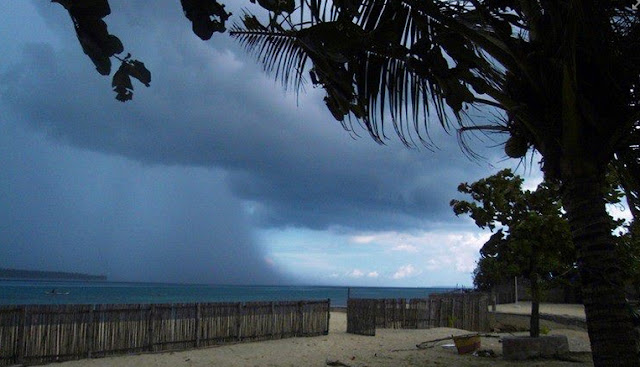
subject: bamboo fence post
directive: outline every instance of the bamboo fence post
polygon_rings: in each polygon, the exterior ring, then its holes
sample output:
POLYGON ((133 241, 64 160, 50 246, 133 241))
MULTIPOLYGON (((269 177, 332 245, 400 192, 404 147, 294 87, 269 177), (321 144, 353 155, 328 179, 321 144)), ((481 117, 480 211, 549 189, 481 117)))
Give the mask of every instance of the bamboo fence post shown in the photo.
POLYGON ((464 300, 463 309, 464 309, 465 321, 466 325, 470 325, 464 329, 468 330, 475 331, 474 320, 474 313, 475 309, 473 306, 473 299, 470 295, 466 295, 464 300))
POLYGON ((16 353, 17 353, 16 357, 19 364, 24 364, 25 338, 25 330, 26 326, 27 306, 24 304, 19 312, 19 317, 17 335, 17 348, 16 353))
POLYGON ((387 324, 389 328, 393 328, 393 325, 395 317, 396 311, 397 301, 395 300, 389 300, 388 303, 391 306, 389 310, 389 315, 387 324))
POLYGON ((151 304, 150 309, 149 307, 148 329, 148 349, 152 352, 156 351, 155 350, 155 342, 154 344, 155 338, 154 334, 155 314, 155 304, 151 304))
POLYGON ((400 328, 404 328, 406 324, 407 302, 407 300, 406 299, 402 299, 401 306, 401 319, 400 328))
POLYGON ((270 305, 271 317, 271 326, 270 333, 273 337, 276 333, 276 321, 275 302, 273 301, 272 300, 270 305))
POLYGON ((475 297, 468 296, 467 301, 468 323, 472 326, 470 327, 472 328, 468 330, 476 331, 480 331, 477 327, 477 323, 476 318, 475 316, 477 311, 480 311, 478 305, 479 304, 475 301, 479 298, 475 297))
POLYGON ((327 312, 326 327, 324 332, 323 335, 328 335, 330 327, 330 315, 331 317, 330 310, 330 305, 331 301, 329 297, 326 302, 327 302, 327 312))
MULTIPOLYGON (((473 321, 475 326, 477 330, 482 330, 482 328, 480 325, 480 319, 482 316, 482 312, 483 312, 481 308, 482 302, 480 302, 480 298, 476 297, 471 307, 474 312, 473 313, 473 321), (475 310, 476 310, 480 311, 476 313, 475 310)), ((487 306, 488 308, 488 303, 487 306)))
POLYGON ((429 298, 426 299, 427 309, 426 316, 427 314, 427 328, 433 328, 433 309, 432 303, 433 299, 429 297, 429 298))
POLYGON ((242 317, 242 302, 238 303, 236 320, 237 336, 237 340, 240 341, 241 339, 241 335, 242 317))
POLYGON ((403 298, 402 301, 402 311, 400 315, 402 315, 402 320, 400 323, 400 328, 403 329, 404 329, 406 321, 407 321, 407 308, 408 302, 406 298, 403 298))
POLYGON ((426 328, 432 328, 432 319, 431 314, 432 310, 431 303, 431 299, 427 298, 424 302, 425 307, 424 314, 425 316, 426 314, 426 319, 424 323, 426 324, 426 328))
POLYGON ((477 302, 477 306, 480 310, 480 311, 476 320, 477 326, 478 324, 478 329, 481 330, 486 331, 483 324, 483 317, 488 314, 488 311, 484 312, 482 308, 484 304, 487 308, 488 310, 488 302, 483 302, 483 298, 479 297, 477 302))
POLYGON ((302 336, 304 332, 304 326, 303 321, 304 323, 303 310, 303 306, 304 302, 300 301, 297 306, 298 307, 297 312, 299 320, 298 325, 298 330, 296 334, 296 336, 302 336))
POLYGON ((488 315, 488 305, 489 307, 488 301, 488 297, 486 304, 483 299, 483 296, 481 296, 477 298, 477 308, 480 311, 477 316, 475 321, 477 325, 478 330, 487 331, 484 329, 483 320, 482 322, 484 315, 488 315), (486 312, 482 309, 483 305, 487 307, 487 311, 486 312))
POLYGON ((87 343, 86 341, 87 349, 87 358, 91 358, 92 356, 92 352, 94 340, 94 316, 95 304, 93 304, 89 310, 88 320, 87 325, 87 343))
POLYGON ((455 328, 455 306, 456 302, 454 297, 452 297, 450 298, 451 308, 450 312, 451 322, 450 321, 451 326, 449 326, 455 328))
POLYGON ((396 328, 396 323, 399 317, 399 301, 398 299, 394 299, 393 301, 392 299, 392 310, 390 318, 391 328, 396 328))
POLYGON ((383 302, 383 328, 387 328, 387 299, 384 299, 383 302))
POLYGON ((385 328, 389 328, 390 323, 391 323, 394 311, 394 306, 395 305, 391 304, 390 300, 385 300, 385 328), (391 308, 388 307, 391 305, 391 308))
POLYGON ((201 320, 200 322, 201 316, 201 305, 200 303, 196 303, 195 324, 195 347, 198 348, 200 347, 200 328, 201 320))
POLYGON ((480 314, 480 318, 479 323, 482 330, 486 331, 490 330, 489 314, 486 310, 487 308, 488 300, 486 296, 480 298, 479 302, 480 306, 480 309, 484 311, 480 314))

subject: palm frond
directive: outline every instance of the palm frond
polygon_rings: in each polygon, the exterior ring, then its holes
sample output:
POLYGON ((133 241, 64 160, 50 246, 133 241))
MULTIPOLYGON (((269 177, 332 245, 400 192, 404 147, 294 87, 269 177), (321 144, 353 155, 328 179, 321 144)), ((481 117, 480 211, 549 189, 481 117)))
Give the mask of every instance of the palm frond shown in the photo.
MULTIPOLYGON (((291 25, 292 14, 285 16, 289 29, 282 29, 283 23, 271 22, 268 26, 260 24, 255 17, 246 14, 242 25, 235 24, 230 33, 255 55, 266 71, 270 72, 286 86, 299 90, 308 60, 312 82, 323 86, 327 93, 325 101, 332 114, 347 129, 352 129, 348 122, 352 116, 359 120, 375 141, 382 143, 386 140, 385 125, 389 119, 397 136, 408 146, 419 144, 430 147, 431 141, 430 131, 432 115, 444 129, 460 127, 465 105, 473 103, 500 105, 490 100, 499 97, 503 78, 500 70, 496 70, 495 63, 471 42, 460 36, 454 28, 438 19, 456 12, 471 14, 473 1, 453 1, 423 2, 411 0, 302 0, 298 8, 299 22, 291 25), (493 91, 490 99, 476 98, 487 91, 493 91)), ((483 38, 500 45, 500 41, 488 30, 483 38)))
POLYGON ((235 38, 252 54, 258 59, 267 73, 274 75, 276 79, 281 81, 286 90, 293 87, 296 91, 300 89, 304 80, 303 73, 308 56, 297 40, 297 32, 290 30, 276 29, 262 25, 255 16, 245 13, 242 25, 234 24, 230 31, 230 35, 235 38))

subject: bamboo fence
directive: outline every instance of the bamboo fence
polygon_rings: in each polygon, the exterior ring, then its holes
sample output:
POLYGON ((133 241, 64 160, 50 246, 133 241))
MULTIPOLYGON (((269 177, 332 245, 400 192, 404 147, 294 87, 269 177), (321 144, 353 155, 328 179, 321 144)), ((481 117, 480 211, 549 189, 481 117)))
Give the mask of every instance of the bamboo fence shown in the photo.
POLYGON ((473 331, 489 331, 489 315, 488 308, 489 300, 487 295, 483 293, 465 293, 461 294, 434 294, 425 299, 350 299, 348 303, 347 316, 349 333, 368 335, 375 335, 375 327, 386 328, 422 329, 438 327, 450 327, 473 331), (373 333, 370 325, 374 323, 373 333), (352 323, 350 329, 349 324, 350 319, 352 323))
POLYGON ((326 335, 329 329, 330 300, 317 301, 258 302, 242 303, 119 304, 87 305, 36 305, 0 306, 0 366, 19 364, 29 365, 68 360, 134 353, 180 350, 232 343, 292 337, 326 335))
POLYGON ((347 333, 371 336, 375 336, 376 330, 376 316, 378 299, 357 299, 349 298, 347 301, 347 333))

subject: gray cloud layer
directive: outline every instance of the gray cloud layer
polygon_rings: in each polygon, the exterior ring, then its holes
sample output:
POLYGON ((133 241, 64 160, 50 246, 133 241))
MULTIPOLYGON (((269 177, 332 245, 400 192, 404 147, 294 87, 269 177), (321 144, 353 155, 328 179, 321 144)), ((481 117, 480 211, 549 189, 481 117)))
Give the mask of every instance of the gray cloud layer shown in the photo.
POLYGON ((19 128, 1 125, 2 168, 0 172, 0 203, 4 209, 0 214, 1 231, 0 266, 54 270, 65 269, 90 273, 107 274, 111 280, 130 280, 176 282, 214 282, 222 280, 226 283, 260 282, 270 284, 283 281, 282 277, 265 263, 261 250, 252 237, 240 205, 226 189, 221 172, 196 168, 142 166, 128 160, 83 152, 73 148, 49 144, 41 134, 29 134, 19 128))
MULTIPOLYGON (((3 140, 3 188, 8 204, 19 207, 15 214, 4 213, 3 223, 10 223, 3 239, 10 237, 15 247, 41 242, 53 232, 64 242, 77 246, 87 242, 104 244, 105 248, 128 242, 142 243, 137 251, 178 254, 181 243, 193 243, 193 249, 171 259, 185 264, 199 257, 215 257, 220 247, 206 247, 212 243, 236 241, 235 252, 253 248, 249 221, 264 227, 297 226, 319 229, 335 226, 357 229, 427 228, 429 224, 453 219, 448 203, 460 181, 469 181, 485 175, 486 163, 469 162, 460 151, 454 138, 434 128, 440 150, 434 153, 406 149, 393 139, 388 146, 378 146, 365 136, 355 140, 333 120, 322 104, 322 91, 311 88, 301 96, 297 107, 295 98, 262 73, 255 61, 224 35, 205 43, 195 37, 175 2, 157 2, 112 2, 113 14, 108 17, 109 30, 122 38, 125 48, 146 63, 153 75, 150 89, 137 83, 133 100, 125 104, 115 101, 109 88, 110 80, 97 74, 88 58, 82 54, 65 11, 56 4, 34 3, 50 32, 45 40, 23 44, 20 55, 0 67, 0 104, 8 113, 2 118, 3 140), (36 151, 14 141, 18 139, 41 141, 50 151, 36 151), (45 227, 28 235, 24 224, 36 221, 45 227), (251 220, 241 212, 241 204, 251 212, 251 220), (219 238, 220 228, 229 228, 230 233, 219 238), (109 176, 108 171, 126 175, 120 178, 109 176), (89 215, 83 210, 98 211, 98 217, 89 215), (136 170, 142 169, 147 176, 137 177, 136 170), (47 205, 58 213, 40 210, 47 205), (55 162, 46 161, 61 155, 65 157, 55 162), (100 164, 115 165, 103 171, 100 164), (63 223, 53 224, 65 213, 63 223)), ((192 279, 199 271, 191 269, 193 274, 145 274, 150 278, 192 279)), ((119 270, 139 279, 135 264, 122 262, 119 270)), ((251 265, 264 275, 271 272, 257 263, 251 265)), ((52 254, 41 252, 40 257, 53 258, 52 254)), ((259 259, 259 249, 251 251, 259 259)))

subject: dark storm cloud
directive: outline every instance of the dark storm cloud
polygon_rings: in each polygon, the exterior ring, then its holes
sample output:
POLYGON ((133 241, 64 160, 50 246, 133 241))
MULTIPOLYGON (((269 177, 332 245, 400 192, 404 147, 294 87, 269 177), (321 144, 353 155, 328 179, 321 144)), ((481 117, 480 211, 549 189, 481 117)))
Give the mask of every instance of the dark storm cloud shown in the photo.
MULTIPOLYGON (((22 57, 2 77, 2 103, 15 113, 20 124, 28 125, 56 140, 83 149, 126 157, 143 163, 197 167, 216 167, 227 172, 226 181, 232 193, 247 203, 256 220, 264 226, 300 226, 320 228, 336 225, 365 229, 427 226, 429 222, 452 216, 448 204, 459 181, 468 181, 485 175, 486 163, 472 163, 461 154, 454 137, 435 131, 441 151, 434 152, 408 150, 392 141, 389 146, 379 147, 366 136, 353 140, 331 117, 322 104, 322 91, 309 88, 309 94, 301 96, 299 108, 293 95, 284 95, 282 88, 262 73, 258 64, 225 35, 205 43, 196 38, 175 3, 171 2, 112 2, 113 14, 107 18, 111 31, 120 36, 127 50, 145 62, 154 75, 150 89, 137 83, 133 101, 123 104, 114 100, 107 78, 99 76, 86 56, 82 54, 68 19, 59 6, 39 3, 38 8, 62 43, 61 48, 37 42, 25 46, 22 57)), ((236 14, 237 5, 228 4, 236 14)))
POLYGON ((42 134, 33 134, 18 127, 0 124, 0 183, 0 204, 3 209, 0 213, 0 266, 33 269, 77 271, 96 274, 107 274, 110 280, 124 280, 182 282, 266 283, 271 284, 282 282, 282 277, 267 264, 261 250, 251 236, 239 203, 227 192, 220 172, 195 168, 142 166, 129 160, 84 152, 50 143, 42 134))

